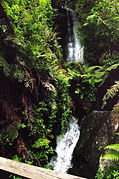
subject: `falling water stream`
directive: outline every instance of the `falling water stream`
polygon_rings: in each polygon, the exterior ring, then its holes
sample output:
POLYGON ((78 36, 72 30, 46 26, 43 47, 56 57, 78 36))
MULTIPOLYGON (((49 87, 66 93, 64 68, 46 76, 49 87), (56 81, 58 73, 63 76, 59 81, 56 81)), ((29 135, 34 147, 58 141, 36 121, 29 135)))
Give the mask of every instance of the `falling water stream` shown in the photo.
POLYGON ((67 62, 71 62, 76 61, 83 63, 84 59, 83 56, 84 52, 84 48, 81 44, 79 39, 79 35, 77 27, 78 27, 78 21, 74 11, 70 9, 67 9, 68 23, 68 43, 67 62))
MULTIPOLYGON (((57 139, 57 145, 56 150, 57 156, 55 156, 51 159, 50 163, 55 171, 57 171, 63 173, 67 173, 68 169, 71 168, 72 168, 72 162, 71 164, 73 152, 76 145, 78 141, 80 134, 80 128, 78 124, 77 125, 78 120, 77 119, 75 120, 71 120, 69 126, 69 127, 63 137, 58 136, 57 139)), ((68 23, 68 37, 67 54, 67 62, 69 63, 75 61, 77 61, 83 63, 83 48, 80 43, 78 36, 78 32, 77 28, 78 22, 75 14, 73 10, 69 9, 67 9, 68 23)))
POLYGON ((68 170, 68 169, 72 167, 71 161, 73 152, 80 135, 79 125, 77 124, 77 120, 75 120, 70 122, 69 127, 67 131, 63 137, 58 136, 57 139, 57 145, 56 150, 57 156, 52 158, 50 163, 55 171, 62 172, 62 173, 66 173, 68 170))

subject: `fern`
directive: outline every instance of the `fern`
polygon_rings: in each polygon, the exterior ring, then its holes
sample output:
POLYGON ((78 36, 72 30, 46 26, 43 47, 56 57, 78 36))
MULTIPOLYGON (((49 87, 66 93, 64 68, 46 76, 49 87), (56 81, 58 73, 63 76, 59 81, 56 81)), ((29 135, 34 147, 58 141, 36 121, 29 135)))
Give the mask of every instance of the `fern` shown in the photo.
POLYGON ((6 76, 9 75, 10 71, 10 67, 8 63, 6 61, 1 55, 0 57, 0 67, 4 68, 3 69, 3 71, 6 76))
MULTIPOLYGON (((106 149, 110 149, 114 151, 112 151, 108 152, 101 157, 103 159, 105 159, 113 161, 119 161, 119 144, 110 144, 112 145, 108 145, 104 148, 106 149)), ((115 133, 118 135, 119 135, 119 133, 115 133)))
POLYGON ((113 161, 119 161, 119 152, 113 151, 114 152, 109 152, 102 156, 102 159, 105 159, 113 161))
POLYGON ((92 72, 91 73, 97 70, 101 70, 103 68, 100 66, 89 66, 91 67, 87 66, 89 67, 85 66, 84 67, 86 72, 88 73, 92 72))
POLYGON ((118 69, 119 65, 119 63, 115 63, 117 64, 114 64, 109 67, 105 69, 105 67, 99 70, 103 70, 101 71, 105 73, 104 74, 102 82, 100 85, 101 86, 102 86, 107 78, 108 78, 111 71, 118 69))
POLYGON ((113 70, 118 68, 119 67, 119 63, 115 64, 114 64, 107 68, 106 71, 107 72, 109 72, 113 70))
POLYGON ((107 100, 111 98, 115 98, 114 97, 119 91, 119 81, 115 81, 115 83, 112 87, 111 85, 111 88, 107 90, 106 94, 104 96, 102 101, 103 101, 102 107, 103 107, 107 104, 107 100))
POLYGON ((119 151, 119 144, 112 144, 107 146, 106 145, 105 149, 111 149, 117 151, 119 151))

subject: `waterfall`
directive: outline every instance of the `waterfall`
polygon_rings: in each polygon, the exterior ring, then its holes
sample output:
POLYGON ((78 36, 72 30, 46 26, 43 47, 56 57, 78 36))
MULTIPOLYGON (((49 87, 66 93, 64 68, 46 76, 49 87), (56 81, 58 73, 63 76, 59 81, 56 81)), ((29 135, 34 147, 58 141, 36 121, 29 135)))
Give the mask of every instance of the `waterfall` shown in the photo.
POLYGON ((77 124, 78 120, 75 120, 70 122, 69 127, 67 131, 64 135, 63 137, 58 136, 57 139, 57 145, 56 150, 57 156, 52 158, 50 162, 50 163, 54 170, 62 173, 66 173, 70 167, 71 169, 72 167, 71 161, 72 159, 72 155, 75 147, 78 141, 80 134, 79 125, 77 124))
POLYGON ((67 53, 67 62, 71 62, 76 61, 83 63, 84 59, 83 60, 84 48, 81 44, 78 36, 79 36, 77 27, 78 25, 78 21, 74 11, 70 9, 67 8, 68 24, 68 38, 67 53))
MULTIPOLYGON (((55 156, 51 159, 50 164, 53 168, 54 170, 62 173, 66 173, 70 167, 71 168, 72 168, 72 164, 71 164, 73 152, 76 145, 78 141, 80 134, 80 128, 78 124, 78 120, 74 119, 76 120, 71 120, 69 124, 69 127, 63 137, 58 136, 57 139, 57 143, 56 152, 57 156, 55 156)), ((73 10, 69 9, 67 9, 68 23, 68 36, 67 55, 67 62, 71 62, 76 61, 83 63, 83 50, 84 48, 82 47, 78 37, 78 33, 77 26, 78 24, 76 16, 73 10)))

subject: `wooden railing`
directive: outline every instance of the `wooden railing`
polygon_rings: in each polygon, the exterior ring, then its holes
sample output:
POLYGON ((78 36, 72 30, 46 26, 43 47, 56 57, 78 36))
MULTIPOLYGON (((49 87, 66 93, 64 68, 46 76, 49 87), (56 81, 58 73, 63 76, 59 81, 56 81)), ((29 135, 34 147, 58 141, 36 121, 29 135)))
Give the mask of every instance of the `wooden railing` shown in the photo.
POLYGON ((1 157, 0 158, 0 168, 1 170, 9 172, 17 175, 31 179, 85 179, 83 178, 71 175, 66 174, 62 174, 58 172, 51 170, 39 167, 38 167, 31 165, 26 164, 19 162, 18 162, 8 159, 1 157))

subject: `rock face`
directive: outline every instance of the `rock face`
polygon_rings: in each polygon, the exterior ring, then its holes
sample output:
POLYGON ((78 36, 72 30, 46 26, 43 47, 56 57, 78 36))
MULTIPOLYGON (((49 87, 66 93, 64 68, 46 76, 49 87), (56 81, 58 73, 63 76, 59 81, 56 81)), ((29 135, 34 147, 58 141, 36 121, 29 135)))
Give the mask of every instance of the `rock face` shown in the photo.
POLYGON ((93 111, 88 115, 85 118, 82 124, 81 135, 74 152, 73 164, 73 168, 71 169, 70 169, 69 173, 71 173, 75 175, 86 177, 89 179, 95 178, 94 177, 99 165, 99 160, 100 156, 103 152, 103 148, 107 145, 115 142, 118 141, 117 136, 114 135, 115 133, 119 131, 119 103, 117 103, 114 107, 112 111, 93 111))
MULTIPOLYGON (((112 130, 114 133, 119 131, 119 101, 114 107, 112 111, 110 117, 111 115, 111 126, 112 130)), ((115 142, 116 142, 116 141, 115 140, 115 142)))

